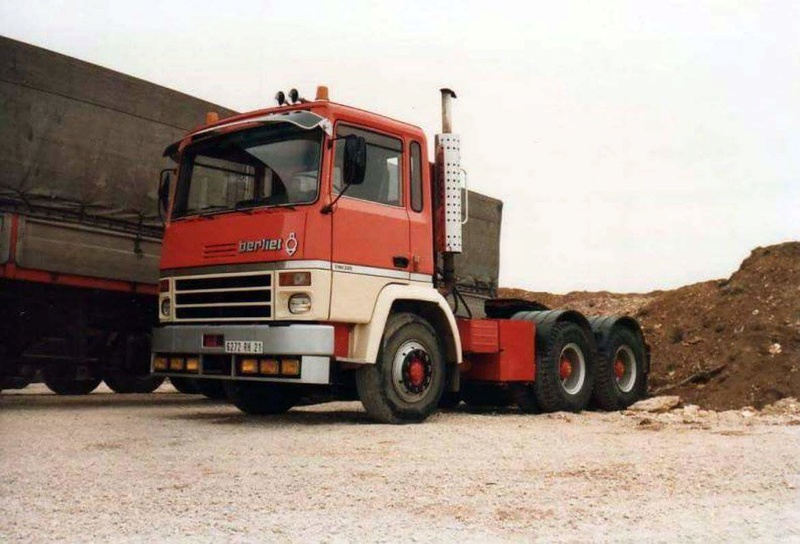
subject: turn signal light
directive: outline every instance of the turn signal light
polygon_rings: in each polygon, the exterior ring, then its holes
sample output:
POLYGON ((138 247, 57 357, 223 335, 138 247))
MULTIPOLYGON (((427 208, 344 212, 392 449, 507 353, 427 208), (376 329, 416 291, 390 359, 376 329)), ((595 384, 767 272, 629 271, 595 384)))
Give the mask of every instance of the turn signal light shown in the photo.
POLYGON ((167 358, 163 357, 154 357, 153 364, 154 370, 159 371, 163 371, 168 369, 168 362, 167 358))
POLYGON ((281 362, 281 374, 287 376, 300 376, 300 361, 297 359, 283 359, 281 362))
POLYGON ((184 368, 184 359, 182 358, 171 358, 170 361, 169 366, 170 370, 183 370, 184 368))
POLYGON ((258 366, 258 360, 253 358, 249 358, 245 359, 242 359, 240 363, 240 372, 243 374, 257 374, 259 369, 258 366))
POLYGON ((187 358, 186 360, 185 367, 186 371, 195 372, 199 371, 199 359, 195 357, 193 358, 187 358))
POLYGON ((311 286, 311 273, 307 271, 301 272, 283 272, 279 273, 279 286, 283 287, 292 286, 311 286))
POLYGON ((260 373, 264 375, 277 375, 280 373, 278 360, 274 359, 262 359, 260 362, 260 373))

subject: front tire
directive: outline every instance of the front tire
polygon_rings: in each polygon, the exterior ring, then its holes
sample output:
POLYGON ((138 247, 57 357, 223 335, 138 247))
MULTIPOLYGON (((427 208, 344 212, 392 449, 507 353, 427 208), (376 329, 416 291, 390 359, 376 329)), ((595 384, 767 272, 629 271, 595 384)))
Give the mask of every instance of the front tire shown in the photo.
POLYGON ((593 399, 601 410, 612 411, 624 409, 644 397, 646 390, 647 377, 645 371, 645 348, 640 337, 627 328, 616 328, 611 333, 606 343, 601 348, 596 381, 593 393, 593 399))
POLYGON ((242 412, 252 415, 272 415, 285 413, 299 401, 300 396, 299 392, 290 386, 271 383, 240 381, 226 381, 224 387, 228 399, 242 412))
POLYGON ((185 394, 189 394, 193 395, 200 394, 196 384, 196 380, 189 378, 173 377, 169 377, 170 381, 174 388, 180 393, 185 394))
POLYGON ((434 330, 428 322, 413 314, 399 313, 391 316, 388 321, 376 363, 372 365, 365 365, 357 371, 356 382, 359 396, 369 416, 377 422, 397 424, 411 422, 421 422, 436 411, 444 389, 446 372, 442 351, 434 330))
POLYGON ((576 324, 569 322, 562 322, 554 324, 538 358, 537 372, 534 384, 535 400, 538 407, 545 412, 567 411, 577 412, 585 408, 591 396, 594 381, 595 351, 593 342, 584 330, 576 324))

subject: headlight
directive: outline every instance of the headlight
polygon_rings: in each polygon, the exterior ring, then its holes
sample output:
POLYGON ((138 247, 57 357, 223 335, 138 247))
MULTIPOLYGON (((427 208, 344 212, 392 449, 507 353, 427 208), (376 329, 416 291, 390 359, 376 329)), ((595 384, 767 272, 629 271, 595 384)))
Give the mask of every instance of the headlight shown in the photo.
POLYGON ((166 298, 162 300, 160 308, 162 316, 167 317, 171 316, 171 302, 169 298, 166 298))
POLYGON ((308 293, 300 293, 299 294, 295 294, 290 297, 288 305, 289 307, 289 311, 293 314, 298 314, 305 313, 311 310, 311 299, 308 293))

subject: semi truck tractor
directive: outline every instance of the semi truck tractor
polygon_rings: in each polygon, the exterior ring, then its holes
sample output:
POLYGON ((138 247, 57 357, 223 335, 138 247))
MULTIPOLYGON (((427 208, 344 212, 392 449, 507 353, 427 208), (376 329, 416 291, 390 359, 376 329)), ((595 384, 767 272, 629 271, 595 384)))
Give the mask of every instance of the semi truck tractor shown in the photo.
POLYGON ((0 389, 19 387, 41 378, 50 389, 61 394, 87 394, 104 381, 116 392, 148 392, 164 380, 150 374, 150 331, 157 322, 158 274, 162 228, 153 178, 171 162, 161 157, 161 149, 201 121, 212 104, 162 87, 18 41, 0 37, 0 389))
MULTIPOLYGON (((442 89, 442 133, 436 136, 432 158, 425 134, 416 126, 331 101, 326 87, 318 87, 315 100, 303 100, 295 90, 277 96, 279 106, 222 119, 209 115, 210 123, 191 132, 164 150, 177 166, 162 178, 159 193, 166 218, 157 302, 160 324, 153 332, 153 375, 218 382, 234 405, 248 414, 281 414, 320 388, 334 397, 360 399, 371 419, 388 423, 416 422, 461 399, 474 406, 516 404, 524 411, 579 411, 590 405, 606 410, 622 409, 645 394, 649 367, 649 353, 639 324, 628 316, 587 317, 575 311, 550 309, 536 303, 493 298, 497 280, 500 202, 465 190, 459 137, 451 131, 454 91, 442 89)), ((534 252, 534 241, 520 251, 534 252)))

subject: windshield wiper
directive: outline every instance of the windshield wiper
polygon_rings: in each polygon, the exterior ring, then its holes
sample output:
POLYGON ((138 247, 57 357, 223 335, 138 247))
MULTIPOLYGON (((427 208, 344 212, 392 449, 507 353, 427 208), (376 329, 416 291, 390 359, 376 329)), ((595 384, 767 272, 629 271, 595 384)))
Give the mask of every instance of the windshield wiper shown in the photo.
POLYGON ((198 215, 201 216, 205 216, 210 215, 218 211, 228 209, 228 207, 224 205, 208 205, 200 209, 198 215))
POLYGON ((287 203, 283 204, 275 202, 272 202, 272 197, 263 197, 265 198, 248 199, 239 201, 235 204, 234 209, 240 211, 251 213, 255 207, 264 205, 268 206, 272 209, 279 207, 294 210, 294 206, 287 203))

